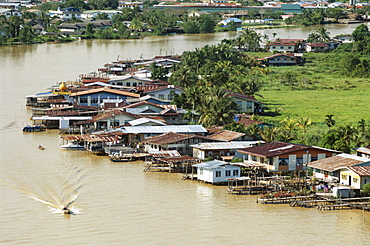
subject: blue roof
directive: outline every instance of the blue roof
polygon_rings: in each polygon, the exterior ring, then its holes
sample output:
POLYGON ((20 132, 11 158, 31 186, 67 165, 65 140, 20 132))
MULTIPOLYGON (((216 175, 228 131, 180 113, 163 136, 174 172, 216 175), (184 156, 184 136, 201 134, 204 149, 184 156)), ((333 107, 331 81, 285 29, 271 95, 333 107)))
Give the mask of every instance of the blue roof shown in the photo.
POLYGON ((243 22, 243 21, 237 18, 227 18, 226 20, 230 21, 231 22, 243 22))

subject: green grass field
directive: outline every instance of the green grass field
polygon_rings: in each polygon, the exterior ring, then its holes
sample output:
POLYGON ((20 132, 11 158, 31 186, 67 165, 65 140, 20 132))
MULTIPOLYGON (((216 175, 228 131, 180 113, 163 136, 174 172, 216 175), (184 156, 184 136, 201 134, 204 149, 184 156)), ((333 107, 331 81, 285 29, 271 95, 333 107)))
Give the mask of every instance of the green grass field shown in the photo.
POLYGON ((301 117, 308 117, 319 126, 325 126, 325 116, 329 114, 333 114, 337 124, 348 123, 356 123, 362 119, 370 123, 370 115, 367 111, 370 107, 370 78, 352 78, 341 75, 337 64, 339 55, 331 54, 309 54, 304 56, 308 62, 303 66, 279 67, 270 67, 271 73, 264 79, 265 87, 260 93, 264 98, 256 97, 262 102, 266 103, 268 108, 267 112, 272 113, 278 113, 278 115, 271 118, 277 122, 287 117, 297 119, 301 117), (287 79, 288 75, 295 79, 287 79))

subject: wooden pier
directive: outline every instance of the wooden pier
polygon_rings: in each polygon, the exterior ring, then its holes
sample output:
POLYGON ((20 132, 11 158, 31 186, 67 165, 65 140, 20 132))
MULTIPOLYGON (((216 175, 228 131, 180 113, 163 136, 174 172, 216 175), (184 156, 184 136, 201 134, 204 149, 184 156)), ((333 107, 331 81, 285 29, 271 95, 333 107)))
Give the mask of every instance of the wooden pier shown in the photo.
POLYGON ((286 203, 294 204, 298 202, 308 200, 313 198, 313 195, 298 195, 296 196, 277 197, 258 198, 257 201, 257 203, 268 204, 288 204, 286 203))
POLYGON ((332 210, 355 209, 360 209, 364 211, 370 211, 370 197, 345 198, 333 198, 322 196, 318 196, 314 194, 310 195, 307 195, 283 197, 273 197, 275 196, 267 197, 262 197, 257 199, 257 203, 268 204, 276 204, 289 203, 291 207, 295 207, 310 208, 317 207, 317 210, 323 211, 332 210))

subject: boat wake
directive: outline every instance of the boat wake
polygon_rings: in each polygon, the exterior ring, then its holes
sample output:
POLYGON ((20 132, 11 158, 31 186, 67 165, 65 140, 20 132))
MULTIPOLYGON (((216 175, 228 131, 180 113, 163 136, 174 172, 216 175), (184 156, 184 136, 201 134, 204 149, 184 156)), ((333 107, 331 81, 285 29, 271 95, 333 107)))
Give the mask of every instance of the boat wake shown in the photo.
POLYGON ((34 182, 33 186, 39 184, 39 188, 30 189, 28 184, 23 186, 8 182, 0 181, 0 182, 32 199, 45 205, 49 208, 49 212, 54 213, 61 213, 75 215, 81 213, 80 209, 76 206, 74 204, 79 197, 80 193, 79 192, 84 183, 83 182, 86 176, 84 170, 75 166, 68 169, 61 170, 52 179, 53 183, 49 183, 48 180, 42 179, 40 178, 41 182, 34 182))

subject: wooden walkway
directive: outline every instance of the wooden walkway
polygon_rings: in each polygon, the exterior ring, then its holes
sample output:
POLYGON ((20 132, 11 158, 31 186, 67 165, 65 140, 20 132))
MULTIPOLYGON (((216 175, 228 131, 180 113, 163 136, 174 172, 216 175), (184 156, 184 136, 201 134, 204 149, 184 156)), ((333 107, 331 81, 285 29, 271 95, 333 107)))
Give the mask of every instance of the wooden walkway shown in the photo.
POLYGON ((308 200, 313 198, 315 196, 309 195, 307 196, 299 196, 281 197, 277 197, 259 198, 257 201, 257 203, 268 204, 284 204, 288 203, 293 204, 297 202, 302 201, 308 200))

